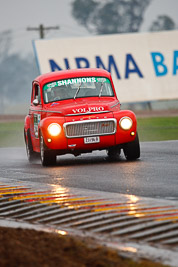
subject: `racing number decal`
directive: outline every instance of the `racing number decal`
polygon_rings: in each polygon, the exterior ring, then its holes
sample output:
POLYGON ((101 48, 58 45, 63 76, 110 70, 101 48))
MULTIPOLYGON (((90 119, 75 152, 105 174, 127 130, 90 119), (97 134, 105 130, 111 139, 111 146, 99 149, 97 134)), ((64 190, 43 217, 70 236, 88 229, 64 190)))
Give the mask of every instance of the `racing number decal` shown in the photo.
POLYGON ((39 114, 34 114, 34 129, 35 137, 38 138, 39 136, 38 129, 38 125, 41 119, 41 115, 39 114))

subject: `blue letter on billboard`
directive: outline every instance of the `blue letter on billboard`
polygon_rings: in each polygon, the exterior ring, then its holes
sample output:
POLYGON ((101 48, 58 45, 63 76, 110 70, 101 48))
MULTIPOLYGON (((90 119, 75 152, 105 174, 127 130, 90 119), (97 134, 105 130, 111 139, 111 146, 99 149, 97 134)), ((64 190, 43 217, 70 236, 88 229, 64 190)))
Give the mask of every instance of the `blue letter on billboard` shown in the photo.
POLYGON ((177 74, 178 66, 178 51, 174 51, 173 64, 173 75, 176 75, 177 74))
POLYGON ((50 59, 49 61, 52 73, 53 72, 57 70, 61 70, 63 69, 58 66, 60 65, 57 65, 57 64, 54 60, 50 59))
POLYGON ((70 61, 66 58, 64 58, 64 61, 66 69, 70 69, 69 62, 70 61))
POLYGON ((163 54, 162 54, 159 52, 152 52, 151 54, 152 58, 155 71, 157 77, 158 76, 162 76, 166 75, 168 71, 167 67, 164 63, 164 58, 163 54))
MULTIPOLYGON (((49 61, 51 69, 52 72, 58 70, 62 70, 62 69, 54 60, 50 59, 49 61)), ((64 61, 66 69, 70 69, 69 62, 70 61, 66 58, 64 58, 64 61)))
POLYGON ((78 57, 80 58, 75 58, 76 62, 77 68, 89 68, 90 66, 89 62, 86 58, 82 57, 78 57), (81 66, 81 63, 84 62, 84 66, 81 66))
POLYGON ((126 57, 126 63, 125 78, 128 79, 130 74, 131 73, 137 73, 140 78, 143 78, 143 76, 136 63, 131 54, 127 54, 126 57), (133 63, 131 64, 135 67, 131 69, 130 67, 129 69, 129 65, 131 63, 133 63))
POLYGON ((118 79, 121 79, 120 75, 118 70, 114 59, 112 55, 109 55, 109 58, 108 69, 105 67, 100 57, 101 56, 96 56, 96 67, 99 68, 101 67, 102 68, 106 70, 108 70, 108 72, 111 72, 111 67, 113 66, 114 68, 118 79))

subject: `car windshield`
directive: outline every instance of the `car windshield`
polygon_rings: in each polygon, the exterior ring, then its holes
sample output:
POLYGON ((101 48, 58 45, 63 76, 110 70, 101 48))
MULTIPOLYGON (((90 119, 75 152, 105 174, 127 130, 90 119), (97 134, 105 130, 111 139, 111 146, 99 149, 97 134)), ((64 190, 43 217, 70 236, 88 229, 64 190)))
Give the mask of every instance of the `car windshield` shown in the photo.
POLYGON ((61 100, 72 99, 90 97, 106 97, 110 96, 110 97, 114 96, 113 90, 109 79, 108 78, 100 77, 81 77, 79 78, 74 78, 56 81, 45 84, 43 88, 44 102, 46 103, 53 102, 61 100))

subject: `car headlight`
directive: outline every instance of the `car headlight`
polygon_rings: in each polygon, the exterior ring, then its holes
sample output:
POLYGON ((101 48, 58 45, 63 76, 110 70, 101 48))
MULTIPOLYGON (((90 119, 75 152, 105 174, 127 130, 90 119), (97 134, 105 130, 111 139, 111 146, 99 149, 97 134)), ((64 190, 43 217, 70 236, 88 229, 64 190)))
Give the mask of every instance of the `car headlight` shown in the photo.
POLYGON ((60 134, 61 130, 61 126, 60 125, 56 123, 53 123, 48 126, 48 131, 51 136, 58 136, 60 134))
POLYGON ((127 117, 122 117, 124 118, 121 118, 119 123, 121 128, 124 130, 128 130, 131 129, 131 128, 133 124, 133 122, 131 118, 127 117))

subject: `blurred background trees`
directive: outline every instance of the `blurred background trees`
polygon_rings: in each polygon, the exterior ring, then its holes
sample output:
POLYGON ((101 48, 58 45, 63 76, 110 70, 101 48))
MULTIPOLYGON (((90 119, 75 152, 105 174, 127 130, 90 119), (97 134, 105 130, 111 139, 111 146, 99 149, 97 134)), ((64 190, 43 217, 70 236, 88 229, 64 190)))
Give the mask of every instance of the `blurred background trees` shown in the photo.
POLYGON ((157 18, 152 24, 149 30, 150 31, 152 32, 157 31, 172 30, 173 30, 177 27, 176 26, 173 20, 169 17, 165 15, 160 15, 162 16, 158 16, 157 18))
MULTIPOLYGON (((105 34, 122 33, 139 32, 144 19, 144 14, 149 5, 153 0, 86 0, 74 0, 72 3, 72 14, 78 23, 82 25, 90 32, 96 34, 105 34)), ((154 31, 175 30, 176 26, 173 20, 169 17, 165 15, 161 15, 153 21, 148 31, 154 31)))
POLYGON ((12 31, 5 31, 0 34, 0 113, 4 113, 7 105, 14 105, 19 104, 19 107, 23 103, 29 103, 30 96, 31 92, 31 87, 32 81, 37 74, 38 73, 36 65, 33 61, 33 56, 20 57, 22 56, 17 53, 9 53, 12 45, 12 31))
POLYGON ((150 4, 151 0, 113 0, 107 1, 87 0, 75 0, 72 4, 72 14, 77 21, 84 26, 91 32, 97 34, 105 34, 120 33, 139 32, 143 19, 144 13, 149 4, 150 4))

